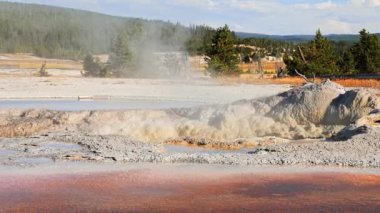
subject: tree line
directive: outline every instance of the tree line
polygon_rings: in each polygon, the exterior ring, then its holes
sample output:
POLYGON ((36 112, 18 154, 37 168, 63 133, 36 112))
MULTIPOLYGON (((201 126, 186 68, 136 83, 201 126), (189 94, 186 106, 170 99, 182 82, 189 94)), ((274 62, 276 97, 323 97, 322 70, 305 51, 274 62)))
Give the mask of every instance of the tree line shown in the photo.
POLYGON ((282 41, 252 38, 242 40, 237 38, 227 25, 217 30, 206 50, 207 56, 209 56, 208 63, 210 72, 216 74, 238 74, 242 71, 236 66, 240 62, 251 62, 251 59, 270 55, 283 58, 286 65, 288 74, 293 75, 300 73, 311 76, 346 75, 369 74, 380 74, 380 44, 378 36, 370 33, 364 29, 359 32, 359 41, 355 42, 341 41, 340 42, 332 41, 323 36, 320 30, 317 30, 316 34, 313 40, 309 42, 299 43, 290 43, 282 41), (240 44, 250 45, 258 47, 254 50, 243 47, 243 51, 240 44))
MULTIPOLYGON (((380 72, 380 54, 379 37, 364 30, 360 31, 360 41, 331 41, 318 30, 314 39, 309 42, 290 42, 269 38, 239 38, 227 25, 216 29, 206 26, 194 26, 186 27, 179 24, 161 21, 116 17, 71 9, 66 9, 48 6, 0 2, 0 52, 12 53, 21 52, 30 52, 42 57, 84 60, 86 71, 82 74, 97 76, 137 76, 157 74, 156 70, 157 53, 164 52, 184 52, 190 55, 205 55, 209 64, 209 70, 213 75, 226 74, 240 74, 237 63, 251 63, 266 56, 272 56, 284 59, 289 74, 294 74, 295 69, 307 75, 325 75, 375 73, 380 72), (106 53, 111 55, 108 62, 104 64, 100 63, 93 55, 106 53)), ((176 67, 181 59, 172 55, 167 57, 162 63, 170 67, 176 67)), ((181 58, 187 58, 186 54, 181 58)))
MULTIPOLYGON (((315 37, 312 41, 304 43, 294 43, 258 38, 238 39, 234 32, 226 25, 215 30, 205 26, 195 26, 191 28, 191 32, 188 37, 182 35, 189 33, 179 25, 168 31, 172 32, 158 38, 164 39, 169 38, 171 45, 160 49, 154 49, 148 44, 153 41, 161 43, 160 39, 158 40, 149 36, 145 37, 140 34, 148 29, 146 28, 142 29, 140 24, 134 27, 130 27, 117 36, 113 42, 109 64, 106 66, 107 72, 101 72, 102 66, 98 65, 96 70, 95 76, 106 73, 112 73, 117 76, 134 76, 133 72, 141 74, 150 70, 146 67, 139 67, 138 64, 142 62, 150 64, 154 62, 154 55, 147 54, 160 50, 171 51, 180 49, 198 55, 205 55, 207 60, 209 73, 214 76, 223 75, 236 75, 241 73, 238 63, 250 63, 255 60, 260 60, 260 57, 271 56, 282 58, 287 66, 286 72, 291 75, 295 75, 297 71, 310 76, 340 75, 345 74, 380 73, 380 45, 378 37, 363 29, 360 33, 360 37, 359 41, 355 43, 349 42, 337 42, 331 41, 322 35, 320 30, 317 31, 315 37), (149 50, 148 52, 143 52, 145 58, 141 59, 141 52, 137 51, 133 46, 149 50), (180 44, 185 43, 184 46, 173 45, 175 40, 180 44), (252 46, 257 48, 252 50, 252 46)), ((96 63, 94 59, 91 59, 90 64, 96 63)))
POLYGON ((314 40, 303 44, 299 44, 294 51, 285 55, 284 60, 287 66, 287 69, 291 75, 297 70, 309 76, 314 75, 318 76, 333 75, 340 75, 373 74, 380 73, 380 45, 379 38, 374 34, 370 33, 364 29, 359 32, 360 38, 358 42, 351 43, 333 42, 323 36, 320 30, 317 31, 314 40))

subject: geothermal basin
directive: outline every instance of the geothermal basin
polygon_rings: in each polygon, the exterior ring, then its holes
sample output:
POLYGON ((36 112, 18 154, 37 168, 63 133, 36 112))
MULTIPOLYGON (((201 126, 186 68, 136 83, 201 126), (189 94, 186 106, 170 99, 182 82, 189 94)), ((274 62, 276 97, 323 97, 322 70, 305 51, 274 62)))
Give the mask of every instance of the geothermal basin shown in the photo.
POLYGON ((379 206, 379 179, 380 157, 379 104, 376 91, 347 89, 331 82, 294 88, 271 85, 223 85, 207 82, 160 81, 154 80, 129 81, 109 80, 102 86, 97 79, 86 82, 72 81, 55 85, 53 90, 46 89, 52 83, 30 79, 42 90, 29 90, 29 100, 21 96, 21 91, 6 84, 0 94, 4 100, 0 102, 0 164, 2 184, 0 202, 5 211, 21 211, 31 208, 37 211, 49 210, 112 211, 190 211, 189 206, 196 206, 195 211, 212 210, 228 211, 279 210, 286 208, 290 211, 372 211, 379 206), (263 166, 268 169, 258 171, 263 166))

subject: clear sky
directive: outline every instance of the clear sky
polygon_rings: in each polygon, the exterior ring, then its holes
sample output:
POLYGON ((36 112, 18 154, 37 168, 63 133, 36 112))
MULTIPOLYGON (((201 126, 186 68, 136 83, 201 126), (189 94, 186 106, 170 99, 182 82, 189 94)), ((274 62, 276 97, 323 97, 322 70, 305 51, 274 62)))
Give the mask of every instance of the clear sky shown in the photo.
POLYGON ((114 15, 130 17, 139 17, 147 19, 158 19, 166 21, 179 22, 185 25, 196 24, 205 24, 213 27, 217 27, 226 24, 236 31, 271 34, 314 34, 319 27, 324 34, 339 33, 357 33, 360 29, 365 28, 371 32, 380 32, 380 0, 269 0, 12 0, 18 2, 35 3, 68 7, 94 11, 114 15))

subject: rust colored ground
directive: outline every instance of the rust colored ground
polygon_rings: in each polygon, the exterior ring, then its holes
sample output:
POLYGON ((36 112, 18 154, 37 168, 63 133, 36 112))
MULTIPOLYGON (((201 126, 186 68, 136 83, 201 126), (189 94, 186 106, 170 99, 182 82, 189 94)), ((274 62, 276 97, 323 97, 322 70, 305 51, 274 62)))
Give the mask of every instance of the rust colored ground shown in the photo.
POLYGON ((375 88, 380 89, 380 79, 339 79, 337 80, 333 80, 337 83, 342 85, 346 87, 362 87, 375 88))
MULTIPOLYGON (((299 77, 293 77, 275 78, 271 75, 265 75, 263 79, 257 74, 244 74, 237 77, 224 77, 220 78, 221 81, 227 83, 238 83, 269 84, 287 84, 295 86, 299 86, 304 84, 305 80, 299 77)), ((380 89, 380 79, 356 79, 348 78, 346 79, 333 79, 331 80, 346 87, 360 87, 375 88, 380 89)), ((316 78, 316 82, 320 82, 325 79, 316 78)))
POLYGON ((126 172, 117 172, 52 176, 1 176, 0 181, 0 211, 11 212, 83 212, 188 212, 377 212, 380 208, 380 175, 315 173, 305 174, 235 174, 231 175, 221 174, 201 174, 194 172, 167 172, 148 170, 133 170, 126 172))

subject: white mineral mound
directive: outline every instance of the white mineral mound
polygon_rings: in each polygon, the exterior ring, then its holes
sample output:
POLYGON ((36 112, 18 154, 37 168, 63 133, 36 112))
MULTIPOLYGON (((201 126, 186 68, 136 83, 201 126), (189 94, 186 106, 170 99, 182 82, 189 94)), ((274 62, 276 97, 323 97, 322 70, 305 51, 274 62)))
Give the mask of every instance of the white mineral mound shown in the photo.
POLYGON ((260 137, 274 136, 285 139, 319 138, 331 136, 350 124, 359 120, 363 123, 364 117, 374 112, 379 112, 380 106, 379 99, 372 90, 362 89, 346 91, 343 87, 329 81, 319 84, 310 84, 267 98, 248 100, 243 100, 229 104, 166 110, 138 110, 104 111, 62 112, 42 110, 8 110, 0 112, 0 136, 5 137, 23 136, 37 134, 44 132, 66 130, 99 135, 124 135, 133 139, 151 142, 161 142, 167 140, 185 138, 202 139, 224 142, 230 142, 236 139, 250 139, 260 137))
POLYGON ((380 109, 380 103, 378 97, 370 90, 364 89, 345 91, 344 87, 329 81, 319 84, 309 84, 269 98, 239 101, 228 105, 217 105, 193 108, 165 110, 137 110, 110 112, 99 111, 88 114, 78 126, 78 130, 93 134, 105 135, 110 134, 125 135, 134 139, 153 142, 160 142, 166 140, 187 137, 227 141, 243 138, 252 138, 270 136, 274 136, 286 139, 315 138, 328 137, 342 129, 349 124, 368 114, 376 109, 380 109))

